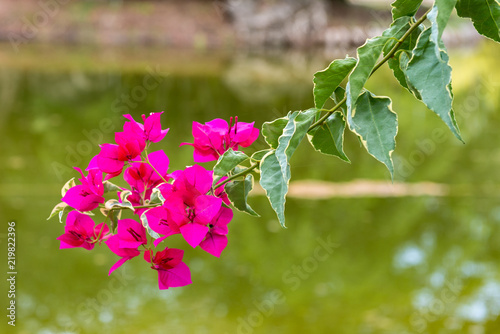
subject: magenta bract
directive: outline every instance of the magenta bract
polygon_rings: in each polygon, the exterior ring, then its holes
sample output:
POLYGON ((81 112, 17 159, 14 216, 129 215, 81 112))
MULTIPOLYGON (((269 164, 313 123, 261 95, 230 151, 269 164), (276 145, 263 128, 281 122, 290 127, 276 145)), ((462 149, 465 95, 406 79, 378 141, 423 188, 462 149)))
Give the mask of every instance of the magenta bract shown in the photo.
POLYGON ((140 137, 144 140, 154 142, 158 142, 162 140, 165 136, 168 133, 169 129, 161 130, 161 115, 164 112, 152 113, 146 118, 144 114, 142 117, 144 124, 139 123, 134 120, 132 116, 128 114, 123 116, 131 121, 129 122, 125 122, 124 129, 128 132, 134 133, 136 136, 140 137))
POLYGON ((224 119, 215 119, 204 124, 193 122, 192 129, 192 134, 194 138, 194 143, 183 143, 180 145, 189 145, 194 147, 193 157, 195 162, 207 162, 217 160, 226 151, 230 148, 234 150, 238 150, 239 146, 244 147, 250 146, 259 136, 259 129, 254 127, 254 122, 250 123, 238 122, 237 117, 234 118, 234 125, 232 125, 233 118, 231 117, 229 125, 224 119))
POLYGON ((81 247, 89 250, 93 249, 95 242, 101 240, 105 240, 108 236, 109 229, 106 225, 100 224, 96 226, 91 217, 76 211, 71 211, 67 216, 64 234, 57 238, 60 242, 60 249, 68 248, 81 247))
POLYGON ((184 252, 183 250, 170 248, 166 248, 162 251, 158 251, 153 257, 153 251, 150 250, 145 252, 144 259, 148 262, 152 264, 151 268, 158 271, 158 281, 160 290, 167 289, 171 287, 181 287, 192 283, 190 270, 185 263, 181 262, 184 252))
MULTIPOLYGON (((194 248, 198 247, 218 258, 227 245, 228 224, 233 219, 233 211, 226 206, 231 205, 223 186, 214 188, 214 172, 196 164, 168 175, 169 159, 164 150, 154 151, 145 156, 150 143, 162 140, 169 129, 161 130, 160 117, 162 113, 153 113, 147 117, 142 114, 143 124, 134 120, 131 115, 125 115, 126 121, 121 132, 115 133, 115 143, 100 144, 100 151, 88 164, 86 177, 80 168, 76 168, 81 175, 80 184, 68 189, 61 200, 78 211, 71 211, 66 220, 65 233, 58 238, 61 248, 81 247, 90 250, 103 241, 111 251, 121 258, 109 268, 109 275, 123 264, 144 252, 144 258, 158 274, 158 283, 161 290, 191 284, 191 274, 189 268, 182 260, 184 251, 166 247, 162 252, 154 250, 164 240, 175 234, 181 234, 187 243, 194 248), (92 219, 81 212, 94 210, 99 207, 106 218, 104 223, 96 225, 92 219), (135 219, 117 219, 123 209, 132 206, 141 223, 135 219), (120 175, 125 167, 123 177, 129 189, 103 181, 120 175), (117 197, 105 202, 104 194, 105 186, 109 193, 113 188, 117 197), (147 231, 155 240, 148 242, 147 231), (106 222, 114 228, 112 233, 106 222)), ((246 147, 253 143, 259 134, 253 123, 243 123, 231 118, 230 123, 218 118, 204 124, 193 122, 194 146, 195 161, 200 162, 216 160, 229 149, 237 150, 240 146, 246 147)), ((224 182, 226 176, 217 181, 224 182)))

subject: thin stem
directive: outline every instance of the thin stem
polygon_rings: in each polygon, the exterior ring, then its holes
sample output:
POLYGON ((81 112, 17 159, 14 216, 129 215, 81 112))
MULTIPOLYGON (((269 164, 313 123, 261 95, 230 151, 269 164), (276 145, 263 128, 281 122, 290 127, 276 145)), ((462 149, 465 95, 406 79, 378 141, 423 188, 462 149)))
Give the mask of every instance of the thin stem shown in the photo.
MULTIPOLYGON (((386 56, 375 65, 370 74, 369 77, 391 58, 393 57, 396 52, 402 44, 411 34, 416 28, 426 20, 428 13, 433 9, 431 8, 418 20, 411 26, 401 38, 394 46, 386 55, 386 56)), ((341 105, 347 101, 346 95, 340 102, 331 109, 317 121, 309 127, 308 132, 319 126, 332 114, 339 109, 341 105)))
POLYGON ((109 217, 107 215, 103 223, 102 224, 102 225, 96 240, 95 240, 91 243, 95 243, 99 241, 105 225, 106 225, 106 221, 107 221, 109 217))
POLYGON ((245 176, 246 175, 259 166, 259 163, 253 163, 251 166, 238 173, 233 175, 227 179, 222 182, 218 183, 214 188, 214 190, 226 184, 227 183, 232 181, 241 176, 245 176))
POLYGON ((341 105, 345 103, 347 99, 345 96, 340 102, 331 109, 317 121, 310 126, 307 132, 308 132, 320 125, 332 114, 341 107, 341 105))
MULTIPOLYGON (((160 203, 156 203, 158 204, 151 204, 136 206, 134 206, 134 209, 146 208, 150 208, 157 207, 163 205, 160 203)), ((124 209, 124 207, 120 207, 116 206, 111 208, 110 207, 109 211, 118 210, 124 209)))
POLYGON ((372 71, 371 70, 370 76, 377 70, 394 55, 399 48, 402 44, 418 26, 424 22, 427 18, 427 16, 432 9, 431 7, 427 12, 420 17, 421 18, 414 23, 402 37, 394 46, 384 58, 376 64, 372 71))

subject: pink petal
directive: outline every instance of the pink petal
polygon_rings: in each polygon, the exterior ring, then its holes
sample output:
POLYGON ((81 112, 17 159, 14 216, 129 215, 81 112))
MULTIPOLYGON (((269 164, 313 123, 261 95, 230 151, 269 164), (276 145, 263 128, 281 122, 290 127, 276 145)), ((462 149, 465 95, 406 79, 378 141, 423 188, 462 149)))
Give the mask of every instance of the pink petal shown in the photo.
POLYGON ((97 156, 97 164, 99 169, 105 173, 115 176, 119 175, 123 169, 124 163, 123 161, 119 160, 119 146, 111 144, 103 144, 99 146, 102 148, 100 152, 97 156))
POLYGON ((105 199, 101 196, 95 195, 89 187, 82 185, 78 185, 71 188, 67 191, 65 195, 61 200, 66 203, 70 206, 82 212, 86 211, 90 211, 98 207, 100 203, 104 203, 105 199))
POLYGON ((207 150, 201 149, 197 147, 195 147, 193 154, 193 160, 197 163, 203 163, 213 161, 217 161, 219 157, 219 155, 216 150, 211 150, 213 149, 207 150))
POLYGON ((123 219, 118 221, 117 234, 119 238, 119 248, 136 248, 143 244, 147 243, 146 231, 142 224, 138 222, 133 219, 123 219))
POLYGON ((87 171, 93 169, 99 168, 97 162, 98 155, 95 156, 91 159, 87 168, 86 169, 87 171))
POLYGON ((148 155, 149 162, 153 165, 156 170, 162 177, 166 178, 169 165, 169 159, 168 157, 163 150, 152 152, 148 155))
MULTIPOLYGON (((201 124, 197 122, 193 122, 192 130, 192 134, 194 138, 194 146, 207 149, 212 148, 210 149, 216 150, 222 146, 222 138, 227 132, 227 130, 220 133, 210 127, 211 126, 201 124)), ((227 121, 226 126, 227 128, 227 121)))
POLYGON ((150 140, 152 142, 158 142, 162 140, 168 132, 169 129, 161 130, 161 116, 162 112, 156 113, 151 113, 149 117, 147 117, 144 123, 144 131, 147 137, 146 139, 150 140))
POLYGON ((146 250, 144 253, 144 260, 149 263, 151 263, 151 259, 153 254, 153 251, 151 250, 146 250))
POLYGON ((81 232, 87 235, 91 234, 93 231, 95 223, 91 217, 85 214, 75 211, 70 211, 66 219, 66 227, 64 227, 68 230, 76 229, 81 229, 81 232))
POLYGON ((130 258, 128 258, 124 257, 117 261, 110 269, 108 273, 108 276, 112 274, 111 273, 122 265, 128 260, 130 260, 130 258))
POLYGON ((254 122, 250 123, 238 122, 237 125, 237 132, 235 135, 233 128, 231 132, 232 134, 232 142, 236 142, 239 145, 243 147, 248 147, 258 138, 259 134, 259 129, 254 128, 254 122))
POLYGON ((205 123, 205 125, 211 129, 214 132, 222 136, 224 136, 228 133, 229 129, 229 126, 226 120, 218 118, 211 121, 205 123))
POLYGON ((158 247, 159 244, 169 236, 167 235, 168 236, 164 236, 157 239, 155 239, 153 243, 155 247, 158 247))
POLYGON ((187 285, 192 283, 191 274, 189 268, 185 263, 181 262, 175 267, 171 269, 167 270, 158 270, 158 278, 159 288, 162 290, 167 289, 171 287, 179 287, 187 285))
POLYGON ((205 194, 211 189, 213 180, 212 173, 201 166, 196 164, 192 166, 185 169, 183 174, 186 183, 195 188, 200 194, 205 194))
POLYGON ((100 224, 98 224, 94 229, 94 238, 97 239, 100 235, 99 240, 105 240, 110 237, 109 232, 109 228, 106 224, 102 223, 100 224))
POLYGON ((119 247, 119 239, 118 235, 111 235, 105 243, 112 252, 121 257, 132 258, 136 256, 140 255, 140 251, 136 249, 132 248, 125 248, 119 247))
POLYGON ((233 217, 233 213, 232 209, 224 207, 221 207, 221 208, 217 216, 212 223, 213 227, 212 226, 211 232, 219 235, 225 235, 229 232, 228 231, 227 225, 229 224, 233 217))
POLYGON ((92 250, 94 248, 94 244, 93 243, 89 243, 77 238, 73 235, 68 233, 66 233, 57 238, 60 242, 60 249, 73 248, 80 247, 84 248, 88 250, 92 250))
POLYGON ((168 216, 168 212, 164 207, 160 206, 161 207, 156 207, 148 210, 145 214, 149 225, 152 230, 167 237, 171 235, 179 233, 178 231, 173 231, 167 222, 168 216))
POLYGON ((228 240, 226 236, 224 235, 219 235, 211 233, 208 233, 206 237, 200 244, 200 248, 201 248, 212 255, 218 257, 220 257, 221 253, 225 248, 227 246, 228 240))
POLYGON ((180 230, 182 235, 188 244, 194 248, 199 245, 201 241, 205 238, 206 235, 209 230, 210 229, 206 226, 194 223, 190 223, 180 227, 180 230))
POLYGON ((218 198, 214 196, 206 195, 201 195, 196 198, 195 203, 195 218, 194 222, 199 224, 206 225, 210 223, 217 215, 222 205, 222 199, 218 198))

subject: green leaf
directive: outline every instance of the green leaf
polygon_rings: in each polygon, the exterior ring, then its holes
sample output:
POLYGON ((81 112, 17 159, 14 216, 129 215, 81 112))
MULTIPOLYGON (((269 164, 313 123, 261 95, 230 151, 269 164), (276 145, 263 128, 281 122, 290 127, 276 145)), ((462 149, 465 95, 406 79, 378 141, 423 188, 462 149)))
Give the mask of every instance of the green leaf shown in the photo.
POLYGON ((396 43, 406 32, 408 28, 409 17, 405 16, 394 21, 390 28, 385 31, 382 35, 367 40, 365 44, 358 48, 358 61, 354 69, 349 76, 348 84, 346 88, 347 105, 348 111, 355 107, 356 101, 361 93, 366 82, 370 76, 379 58, 384 50, 386 50, 396 43))
POLYGON ((253 154, 252 153, 251 160, 254 161, 261 161, 264 156, 272 150, 268 149, 265 149, 267 150, 262 150, 258 151, 253 154))
POLYGON ((407 82, 411 86, 411 90, 417 98, 421 100, 426 106, 440 117, 450 129, 457 138, 462 141, 452 107, 452 102, 453 96, 451 88, 451 68, 448 62, 448 56, 446 51, 440 49, 432 37, 433 32, 431 28, 427 28, 421 35, 413 52, 411 59, 405 58, 401 58, 402 63, 401 67, 405 72, 407 82))
POLYGON ((347 76, 355 66, 357 61, 355 58, 347 57, 343 59, 334 60, 326 69, 316 72, 313 79, 314 85, 313 91, 316 108, 322 108, 327 100, 335 90, 347 76))
POLYGON ((282 173, 281 167, 274 151, 272 151, 265 156, 261 161, 261 170, 260 183, 263 189, 264 189, 272 207, 277 214, 280 224, 285 228, 285 220, 284 211, 286 199, 286 195, 288 191, 288 186, 290 178, 290 165, 287 166, 287 170, 285 174, 282 173))
POLYGON ((278 146, 278 140, 282 133, 284 128, 288 122, 288 116, 280 118, 273 120, 275 121, 267 122, 263 123, 262 130, 262 134, 267 142, 272 148, 276 149, 278 146))
POLYGON ((314 149, 324 154, 335 156, 349 163, 350 161, 343 151, 343 145, 345 124, 344 115, 340 112, 335 112, 327 118, 323 124, 310 131, 307 135, 310 142, 314 149))
POLYGON ((479 33, 497 42, 500 42, 500 2, 497 0, 457 0, 456 6, 457 14, 461 17, 466 18, 470 18, 474 26, 479 33))
POLYGON ((145 228, 149 235, 155 239, 157 239, 161 237, 161 235, 152 230, 149 225, 146 214, 148 210, 141 214, 140 219, 142 224, 145 228))
POLYGON ((348 112, 347 119, 350 129, 359 136, 362 143, 365 147, 370 155, 374 156, 375 158, 386 165, 392 176, 394 172, 393 164, 391 156, 395 148, 395 138, 398 129, 397 116, 391 109, 391 100, 386 97, 381 97, 375 96, 366 90, 359 98, 353 112, 348 112))
POLYGON ((217 184, 221 178, 225 176, 237 166, 244 161, 250 159, 247 155, 240 151, 234 151, 230 148, 221 156, 220 156, 213 170, 214 172, 214 178, 213 185, 217 184))
POLYGON ((406 16, 414 16, 419 8, 422 2, 422 0, 397 0, 390 5, 394 8, 392 8, 392 12, 393 20, 395 20, 401 17, 406 16))
POLYGON ((115 210, 109 210, 105 208, 100 208, 101 213, 110 220, 110 228, 112 232, 115 232, 121 212, 120 210, 118 214, 115 210))
POLYGON ((149 204, 163 204, 165 201, 165 199, 161 193, 161 191, 156 187, 154 188, 153 188, 151 196, 149 202, 149 204))
POLYGON ((62 187, 61 192, 63 198, 68 190, 76 185, 75 181, 75 177, 72 178, 66 182, 64 186, 62 187))
POLYGON ((261 174, 260 183, 264 189, 269 200, 278 217, 280 224, 285 227, 284 207, 288 190, 288 185, 290 178, 290 166, 289 161, 294 152, 306 134, 318 110, 314 109, 310 109, 303 112, 296 111, 287 115, 287 124, 283 129, 282 134, 278 139, 278 145, 275 151, 267 154, 262 159, 260 164, 261 174))
POLYGON ((132 204, 131 202, 126 199, 130 194, 132 194, 130 190, 126 190, 122 192, 121 191, 120 196, 121 202, 115 199, 111 199, 107 201, 104 206, 106 210, 110 210, 116 207, 117 208, 127 208, 133 211, 135 211, 135 209, 132 204))
POLYGON ((67 203, 63 202, 61 202, 54 207, 49 216, 47 219, 48 220, 52 218, 53 216, 58 215, 60 223, 64 222, 62 221, 65 214, 69 213, 72 209, 67 203))
POLYGON ((251 215, 257 217, 261 216, 253 210, 247 203, 247 198, 249 193, 253 187, 253 175, 249 174, 245 178, 244 180, 237 180, 230 182, 225 186, 225 190, 227 194, 229 199, 235 208, 240 211, 245 212, 251 215))
POLYGON ((441 39, 444 30, 448 22, 452 12, 456 4, 457 0, 435 0, 435 4, 434 7, 428 15, 428 18, 431 22, 431 28, 433 32, 431 38, 440 48, 444 48, 444 45, 441 39))
MULTIPOLYGON (((404 72, 400 67, 401 61, 400 62, 401 57, 408 56, 414 48, 417 42, 418 38, 424 29, 424 25, 419 25, 403 42, 394 56, 388 59, 387 63, 389 67, 393 72, 395 78, 397 79, 401 86, 411 91, 407 84, 406 79, 404 72)), ((384 52, 384 57, 390 50, 386 49, 384 52)))
POLYGON ((118 186, 114 184, 109 181, 104 181, 103 183, 104 189, 104 193, 112 192, 117 191, 122 191, 122 189, 118 186))
POLYGON ((310 109, 305 111, 296 111, 288 115, 289 120, 283 131, 282 135, 279 138, 279 144, 276 150, 276 156, 281 166, 283 174, 285 173, 291 157, 306 134, 317 113, 317 109, 310 109))

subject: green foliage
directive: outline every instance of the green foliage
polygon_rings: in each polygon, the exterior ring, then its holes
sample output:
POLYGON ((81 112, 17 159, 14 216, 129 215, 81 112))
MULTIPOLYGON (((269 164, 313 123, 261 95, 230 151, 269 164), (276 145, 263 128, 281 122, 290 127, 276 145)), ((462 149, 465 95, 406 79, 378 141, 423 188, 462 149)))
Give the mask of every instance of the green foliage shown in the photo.
POLYGON ((213 170, 214 172, 214 179, 213 183, 214 185, 220 181, 222 177, 223 177, 233 170, 234 168, 249 158, 247 155, 240 151, 234 151, 230 148, 221 156, 220 156, 213 170))
POLYGON ((235 208, 240 211, 245 212, 253 216, 260 217, 258 213, 257 213, 248 205, 247 200, 249 192, 252 190, 254 181, 253 179, 253 175, 249 174, 242 180, 237 180, 230 182, 225 186, 225 190, 227 194, 229 199, 235 208))
POLYGON ((409 22, 410 18, 405 16, 396 20, 389 29, 386 30, 382 35, 370 39, 362 46, 357 51, 359 59, 355 68, 349 76, 349 78, 346 90, 347 106, 348 110, 352 110, 355 106, 357 100, 366 82, 371 75, 377 64, 378 59, 386 48, 391 47, 400 38, 405 34, 409 27, 409 22))
POLYGON ((286 198, 290 177, 290 168, 288 165, 285 174, 282 173, 281 167, 277 157, 275 151, 271 151, 262 159, 260 164, 261 168, 260 183, 263 189, 264 189, 272 207, 277 214, 280 224, 285 228, 285 218, 284 213, 286 198))
POLYGON ((314 108, 306 111, 297 111, 289 113, 286 117, 279 119, 281 122, 264 123, 269 133, 277 133, 281 130, 275 151, 270 152, 264 156, 260 163, 261 169, 261 174, 260 183, 264 190, 273 208, 276 212, 281 225, 285 228, 285 220, 284 211, 289 181, 291 177, 290 172, 290 159, 297 147, 305 136, 317 112, 314 108))
MULTIPOLYGON (((255 216, 259 216, 247 203, 248 195, 253 187, 253 172, 260 172, 260 182, 281 225, 285 227, 285 205, 291 174, 290 161, 295 151, 306 136, 314 149, 323 154, 335 156, 344 161, 350 162, 343 150, 345 127, 356 134, 368 153, 387 166, 392 178, 394 173, 392 154, 395 149, 398 126, 397 114, 392 110, 390 98, 376 95, 366 90, 365 86, 370 77, 382 66, 387 63, 397 81, 443 120, 457 138, 462 140, 452 107, 453 101, 451 69, 449 58, 442 36, 454 8, 461 17, 470 18, 479 33, 496 41, 500 41, 500 4, 498 0, 436 0, 431 9, 417 19, 413 16, 419 11, 423 0, 397 0, 392 3, 393 24, 380 35, 369 39, 357 50, 357 58, 348 57, 332 61, 327 68, 314 74, 313 83, 314 108, 304 111, 289 112, 287 116, 264 123, 261 130, 268 147, 255 153, 250 157, 241 152, 230 149, 219 158, 214 168, 214 189, 223 185, 234 208, 255 216), (336 105, 328 110, 323 109, 330 98, 336 105), (241 167, 246 160, 251 163, 250 167, 241 167), (227 181, 220 182, 224 176, 228 176, 227 181), (345 90, 341 85, 347 79, 345 90)), ((132 205, 127 199, 131 191, 121 191, 120 199, 107 201, 102 209, 113 225, 122 209, 126 208, 133 209, 132 205)), ((148 207, 163 204, 164 199, 158 189, 154 189, 148 207)), ((62 202, 55 207, 49 218, 58 214, 61 220, 69 207, 62 202)), ((140 219, 152 237, 159 237, 149 227, 144 213, 140 219)), ((105 192, 122 190, 117 186, 104 181, 105 192)), ((62 189, 62 195, 76 183, 73 177, 62 189)))
POLYGON ((500 42, 500 5, 498 0, 457 0, 456 6, 457 14, 462 17, 471 19, 477 31, 482 35, 492 39, 497 42, 500 42))
POLYGON ((457 138, 462 140, 452 107, 453 97, 451 82, 451 70, 448 53, 441 38, 454 7, 460 16, 471 18, 478 32, 499 42, 500 6, 498 0, 436 0, 432 8, 418 19, 414 17, 422 4, 422 0, 396 0, 392 5, 393 23, 383 34, 367 40, 365 44, 357 49, 357 59, 348 57, 331 62, 327 68, 315 73, 313 91, 315 108, 304 112, 293 112, 284 117, 264 123, 262 133, 270 148, 256 153, 251 159, 259 164, 261 175, 260 181, 282 226, 285 226, 284 208, 290 179, 290 159, 293 153, 306 134, 314 149, 324 154, 335 156, 345 161, 350 162, 343 150, 345 125, 346 121, 350 130, 357 135, 369 153, 386 166, 393 177, 394 168, 391 156, 396 146, 395 137, 398 131, 397 114, 392 110, 390 98, 377 96, 365 90, 365 84, 372 74, 387 62, 397 81, 443 120, 457 138), (329 97, 337 104, 324 115, 320 114, 329 97), (348 77, 345 93, 340 84, 348 77), (427 27, 423 24, 427 18, 431 24, 427 27))
MULTIPOLYGON (((350 161, 343 151, 343 147, 345 123, 344 115, 341 111, 343 105, 345 108, 345 104, 342 104, 338 111, 335 112, 328 116, 325 121, 308 131, 307 136, 309 141, 315 150, 324 154, 335 156, 346 162, 350 162, 350 161)), ((336 104, 343 100, 345 96, 345 90, 341 87, 337 87, 331 97, 336 104)), ((320 114, 317 112, 315 121, 319 121, 320 114)))
POLYGON ((316 108, 322 108, 329 97, 333 94, 335 89, 339 86, 355 66, 357 62, 355 58, 347 57, 345 59, 335 60, 324 70, 315 73, 313 81, 314 82, 314 86, 313 90, 316 108))
POLYGON ((385 164, 393 177, 394 170, 391 155, 395 148, 395 138, 398 129, 397 116, 391 109, 391 100, 386 97, 378 97, 367 91, 365 91, 359 98, 356 104, 356 108, 350 112, 348 111, 347 121, 352 131, 358 135, 368 152, 378 160, 385 164))
POLYGON ((104 181, 103 183, 104 189, 104 193, 106 193, 116 191, 121 191, 122 189, 118 186, 109 181, 104 181))
POLYGON ((156 187, 157 188, 153 188, 152 193, 150 197, 149 204, 163 204, 165 201, 165 199, 161 193, 161 191, 156 187))
POLYGON ((318 151, 324 154, 335 156, 349 163, 350 161, 343 151, 343 146, 345 123, 344 117, 342 113, 337 111, 335 112, 326 119, 324 123, 315 128, 308 133, 308 138, 312 146, 318 151))
POLYGON ((65 183, 61 190, 61 194, 63 198, 68 190, 76 185, 75 180, 75 178, 73 177, 65 183))
POLYGON ((393 20, 395 20, 401 17, 407 16, 411 16, 415 15, 420 6, 422 2, 422 0, 396 0, 395 2, 391 4, 392 8, 392 14, 393 20))
POLYGON ((142 224, 145 228, 149 235, 155 239, 157 239, 161 237, 161 236, 150 228, 147 217, 145 214, 148 211, 146 211, 141 214, 140 219, 142 224))
POLYGON ((271 148, 275 149, 278 147, 279 141, 278 143, 279 138, 282 134, 284 128, 288 122, 288 116, 280 118, 270 122, 265 122, 262 127, 262 134, 267 142, 271 148))
POLYGON ((58 215, 60 224, 61 223, 63 223, 63 217, 73 209, 67 205, 65 202, 61 202, 54 207, 49 216, 47 219, 48 220, 52 218, 53 216, 58 215))
MULTIPOLYGON (((446 50, 439 47, 442 42, 439 36, 440 29, 433 29, 432 27, 426 29, 421 35, 413 51, 410 59, 403 57, 401 66, 404 70, 407 82, 411 83, 412 91, 416 97, 424 103, 427 107, 438 115, 448 126, 453 133, 458 139, 462 140, 460 134, 455 118, 452 106, 453 95, 451 85, 451 68, 448 63, 448 56, 446 50)), ((427 15, 435 27, 437 24, 437 6, 427 15)))

